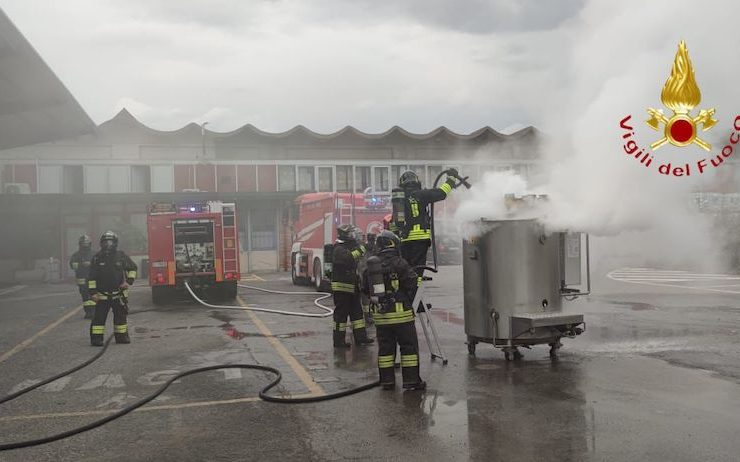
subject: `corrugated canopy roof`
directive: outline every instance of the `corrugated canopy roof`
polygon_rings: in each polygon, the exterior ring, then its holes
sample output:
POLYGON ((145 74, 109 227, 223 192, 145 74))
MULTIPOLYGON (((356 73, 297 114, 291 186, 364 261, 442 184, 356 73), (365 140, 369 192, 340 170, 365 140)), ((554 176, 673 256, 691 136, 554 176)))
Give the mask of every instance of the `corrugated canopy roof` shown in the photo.
POLYGON ((0 9, 0 149, 4 149, 65 138, 69 138, 94 131, 95 125, 72 95, 4 13, 0 9))

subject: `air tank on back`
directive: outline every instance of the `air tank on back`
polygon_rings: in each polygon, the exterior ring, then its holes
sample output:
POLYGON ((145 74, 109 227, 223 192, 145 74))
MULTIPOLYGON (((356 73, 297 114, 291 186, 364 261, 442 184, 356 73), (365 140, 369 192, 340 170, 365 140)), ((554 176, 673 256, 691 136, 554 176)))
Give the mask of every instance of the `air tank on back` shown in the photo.
POLYGON ((546 196, 507 196, 508 214, 496 219, 483 218, 474 225, 475 230, 463 243, 464 306, 465 324, 469 354, 475 354, 476 344, 482 341, 502 349, 507 360, 522 357, 517 347, 549 344, 551 356, 556 356, 563 337, 574 337, 582 333, 585 326, 582 314, 563 312, 563 298, 569 299, 588 294, 590 287, 588 256, 588 236, 583 233, 546 230, 544 225, 537 217, 537 205, 546 200, 546 196))

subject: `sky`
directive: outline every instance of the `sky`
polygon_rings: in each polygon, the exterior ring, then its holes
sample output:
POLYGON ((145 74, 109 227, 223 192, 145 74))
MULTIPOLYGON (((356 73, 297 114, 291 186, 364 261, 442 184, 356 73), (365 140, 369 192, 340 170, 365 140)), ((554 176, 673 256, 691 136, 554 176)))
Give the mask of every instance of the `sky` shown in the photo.
POLYGON ((368 132, 383 132, 396 124, 414 132, 427 132, 441 125, 466 133, 487 125, 510 130, 539 122, 536 109, 515 97, 542 87, 543 71, 558 65, 557 45, 567 39, 568 23, 576 20, 583 3, 579 0, 552 2, 516 1, 466 1, 414 0, 402 2, 378 2, 366 0, 174 0, 74 0, 56 1, 1 0, 0 6, 77 98, 96 123, 104 122, 124 106, 151 127, 170 131, 192 121, 209 121, 209 129, 229 131, 249 122, 268 131, 284 131, 300 123, 318 132, 333 132, 349 124, 368 132))
MULTIPOLYGON (((378 133, 397 125, 414 132, 427 132, 442 125, 465 134, 487 125, 506 132, 530 125, 555 133, 568 129, 604 89, 626 75, 643 74, 644 84, 635 94, 650 95, 654 104, 680 38, 686 39, 696 65, 724 53, 729 59, 737 48, 740 34, 731 19, 738 8, 734 2, 682 2, 659 0, 653 2, 577 0, 544 1, 524 0, 413 0, 386 2, 355 0, 0 0, 0 5, 98 124, 111 118, 123 106, 150 127, 170 131, 191 122, 208 122, 210 130, 229 131, 248 123, 269 131, 284 131, 300 123, 317 132, 330 133, 350 124, 366 132, 378 133), (727 27, 712 27, 717 21, 727 27)), ((724 85, 730 75, 709 76, 706 71, 696 75, 700 85, 724 85)), ((633 102, 628 88, 611 91, 623 102, 633 102)), ((640 110, 651 101, 640 101, 640 110)))

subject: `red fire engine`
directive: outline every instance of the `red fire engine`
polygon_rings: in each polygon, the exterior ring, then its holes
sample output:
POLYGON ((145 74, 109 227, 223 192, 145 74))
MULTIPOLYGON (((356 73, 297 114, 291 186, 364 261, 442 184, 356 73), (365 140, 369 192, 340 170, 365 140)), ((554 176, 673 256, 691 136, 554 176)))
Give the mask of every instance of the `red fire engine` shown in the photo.
POLYGON ((291 250, 291 274, 293 283, 297 285, 311 283, 319 290, 323 289, 328 282, 324 277, 324 245, 333 244, 336 238, 336 228, 343 224, 355 224, 364 234, 371 233, 379 234, 383 229, 383 217, 390 212, 390 199, 389 195, 375 194, 366 189, 365 193, 334 193, 326 192, 305 194, 296 198, 297 217, 293 225, 293 242, 291 250))
POLYGON ((163 304, 172 299, 176 292, 184 290, 184 282, 188 281, 191 287, 206 289, 217 298, 228 300, 235 299, 237 292, 237 284, 240 278, 239 269, 239 248, 235 204, 216 201, 199 201, 179 204, 173 203, 152 203, 148 209, 149 281, 152 288, 152 299, 155 304, 163 304))

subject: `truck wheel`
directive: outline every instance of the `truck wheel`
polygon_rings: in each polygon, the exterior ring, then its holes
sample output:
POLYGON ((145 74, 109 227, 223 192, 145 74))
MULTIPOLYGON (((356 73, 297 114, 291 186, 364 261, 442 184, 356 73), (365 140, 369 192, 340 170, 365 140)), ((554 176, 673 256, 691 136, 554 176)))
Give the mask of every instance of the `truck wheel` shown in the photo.
POLYGON ((293 266, 291 266, 291 276, 292 284, 295 285, 299 285, 299 279, 296 274, 295 267, 293 266))
POLYGON ((159 306, 168 304, 172 300, 171 292, 170 288, 166 286, 152 286, 152 300, 153 304, 159 306))
POLYGON ((219 289, 219 294, 221 299, 225 301, 232 301, 236 299, 237 293, 237 283, 225 282, 220 284, 219 289))

